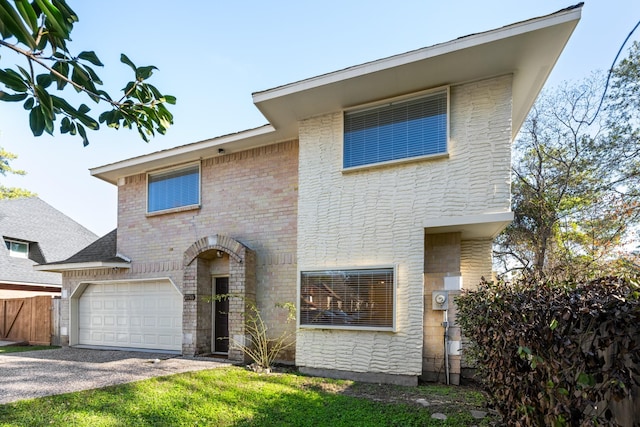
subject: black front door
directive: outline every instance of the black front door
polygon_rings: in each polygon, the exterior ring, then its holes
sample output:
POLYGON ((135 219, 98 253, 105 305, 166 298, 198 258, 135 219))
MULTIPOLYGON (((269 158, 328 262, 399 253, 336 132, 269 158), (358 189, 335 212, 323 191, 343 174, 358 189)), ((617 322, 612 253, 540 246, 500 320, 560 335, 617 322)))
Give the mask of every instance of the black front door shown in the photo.
MULTIPOLYGON (((228 353, 229 344, 228 311, 229 308, 228 297, 221 300, 215 299, 214 304, 214 353, 228 353)), ((228 295, 229 289, 229 281, 228 277, 219 277, 214 278, 215 294, 218 295, 228 295)))

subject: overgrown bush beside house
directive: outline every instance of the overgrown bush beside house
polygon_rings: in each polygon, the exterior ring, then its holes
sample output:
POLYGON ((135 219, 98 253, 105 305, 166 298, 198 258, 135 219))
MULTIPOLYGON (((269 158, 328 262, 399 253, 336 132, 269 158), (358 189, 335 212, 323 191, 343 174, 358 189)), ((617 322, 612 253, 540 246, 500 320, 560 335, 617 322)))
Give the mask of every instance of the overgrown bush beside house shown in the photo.
POLYGON ((465 356, 474 360, 484 386, 491 396, 495 407, 509 424, 526 426, 543 425, 633 425, 640 409, 640 287, 637 281, 619 278, 603 278, 585 283, 561 283, 526 281, 512 284, 501 282, 482 282, 477 290, 464 292, 456 301, 459 311, 458 321, 469 343, 465 356))

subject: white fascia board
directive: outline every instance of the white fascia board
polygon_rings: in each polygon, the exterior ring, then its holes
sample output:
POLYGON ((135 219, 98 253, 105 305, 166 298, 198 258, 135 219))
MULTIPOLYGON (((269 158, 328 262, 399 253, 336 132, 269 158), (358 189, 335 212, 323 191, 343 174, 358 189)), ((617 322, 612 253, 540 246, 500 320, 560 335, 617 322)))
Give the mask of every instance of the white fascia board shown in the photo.
POLYGON ((88 270, 108 268, 119 268, 128 269, 132 267, 128 262, 87 262, 83 263, 66 263, 43 265, 36 265, 32 268, 37 271, 58 272, 80 270, 88 270))
POLYGON ((54 284, 50 283, 50 284, 39 283, 29 282, 13 281, 0 279, 0 284, 12 285, 21 286, 47 287, 54 287, 61 288, 62 284, 54 284))
POLYGON ((274 134, 275 130, 271 124, 229 135, 228 135, 167 149, 105 165, 89 169, 90 174, 113 184, 117 183, 117 178, 167 166, 213 156, 218 148, 232 147, 245 141, 249 144, 255 139, 261 140, 261 138, 274 134))

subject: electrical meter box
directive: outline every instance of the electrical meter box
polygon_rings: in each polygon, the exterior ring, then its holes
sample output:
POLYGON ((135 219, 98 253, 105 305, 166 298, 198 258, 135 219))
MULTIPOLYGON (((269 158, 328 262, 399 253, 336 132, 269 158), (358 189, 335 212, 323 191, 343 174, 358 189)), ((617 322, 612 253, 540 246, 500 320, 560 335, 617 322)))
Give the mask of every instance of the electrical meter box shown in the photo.
POLYGON ((448 310, 448 301, 449 299, 447 291, 432 291, 432 310, 448 310))

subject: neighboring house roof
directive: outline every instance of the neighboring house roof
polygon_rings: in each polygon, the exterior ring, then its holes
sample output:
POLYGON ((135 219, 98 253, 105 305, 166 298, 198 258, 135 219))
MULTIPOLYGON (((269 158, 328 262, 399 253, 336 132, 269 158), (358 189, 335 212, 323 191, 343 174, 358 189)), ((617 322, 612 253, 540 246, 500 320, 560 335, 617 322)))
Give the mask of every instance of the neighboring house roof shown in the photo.
POLYGON ((123 256, 117 253, 117 228, 66 259, 43 264, 35 267, 38 271, 43 271, 58 272, 72 270, 98 268, 129 268, 130 260, 123 256))
POLYGON ((67 258, 96 239, 96 235, 64 214, 37 197, 10 199, 0 199, 0 230, 3 240, 0 250, 0 283, 19 284, 46 284, 61 285, 61 275, 34 270, 33 266, 40 263, 67 258), (30 249, 30 258, 20 258, 11 256, 4 243, 5 239, 29 243, 30 249))
POLYGON ((223 150, 224 154, 297 138, 298 122, 304 119, 431 88, 458 84, 491 77, 509 74, 513 74, 512 139, 516 135, 541 89, 580 19, 582 3, 555 13, 484 32, 463 37, 447 42, 359 65, 253 94, 254 103, 267 119, 270 124, 250 130, 156 152, 91 169, 91 174, 113 184, 120 178, 176 164, 214 156, 223 150))

